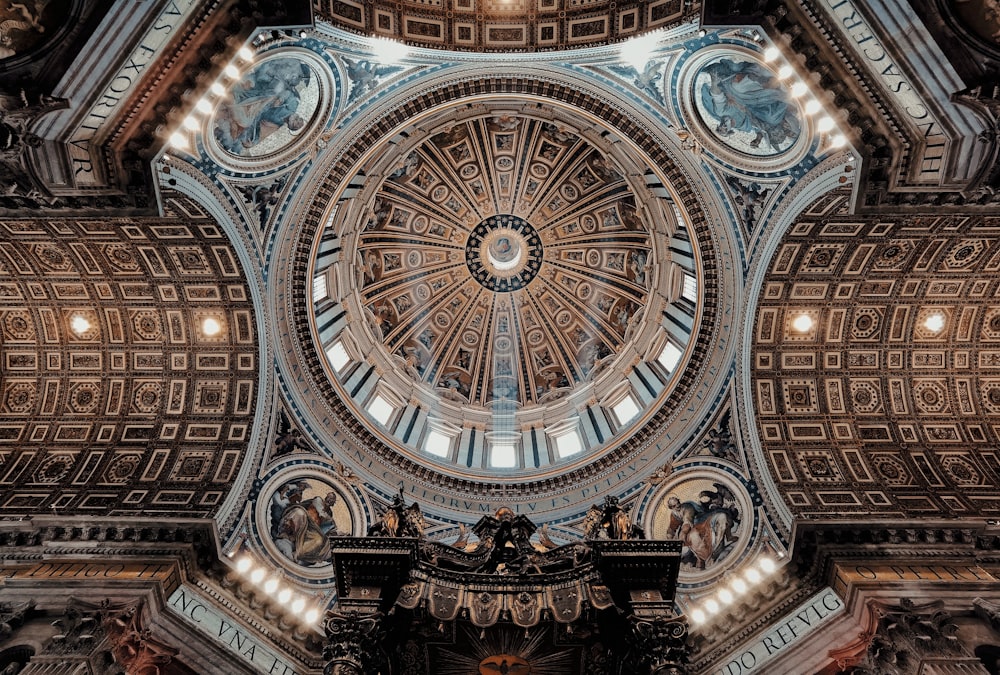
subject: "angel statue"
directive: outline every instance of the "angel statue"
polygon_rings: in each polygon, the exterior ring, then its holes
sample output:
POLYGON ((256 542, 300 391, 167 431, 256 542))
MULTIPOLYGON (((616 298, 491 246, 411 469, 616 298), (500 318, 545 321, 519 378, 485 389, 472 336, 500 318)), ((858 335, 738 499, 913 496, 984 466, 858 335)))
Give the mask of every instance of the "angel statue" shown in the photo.
POLYGON ((395 495, 391 504, 378 521, 368 528, 367 536, 404 537, 423 538, 424 520, 418 503, 414 502, 410 506, 406 507, 402 489, 399 494, 395 495))
POLYGON ((638 539, 645 539, 645 533, 640 527, 632 523, 629 507, 621 507, 618 497, 610 495, 605 497, 603 506, 595 504, 589 509, 585 518, 585 538, 590 539, 613 539, 617 540, 638 539))

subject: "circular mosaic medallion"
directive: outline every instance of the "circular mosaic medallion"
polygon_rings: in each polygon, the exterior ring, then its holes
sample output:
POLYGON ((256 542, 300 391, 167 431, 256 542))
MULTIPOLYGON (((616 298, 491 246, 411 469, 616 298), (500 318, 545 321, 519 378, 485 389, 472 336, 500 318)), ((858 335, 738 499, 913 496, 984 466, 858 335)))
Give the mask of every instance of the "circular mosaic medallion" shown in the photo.
POLYGON ((797 107, 787 87, 763 64, 753 59, 727 55, 704 65, 695 78, 696 107, 702 119, 720 141, 733 149, 750 155, 765 156, 780 154, 789 149, 798 139, 802 129, 802 121, 797 107))
POLYGON ((542 262, 543 251, 540 237, 531 224, 519 217, 502 213, 483 220, 471 233, 466 244, 466 263, 473 277, 484 287, 495 292, 510 292, 525 287, 537 274, 542 262))
POLYGON ((218 144, 231 155, 256 157, 273 153, 292 143, 299 132, 308 126, 318 109, 320 95, 317 75, 310 65, 295 57, 282 57, 268 60, 254 67, 232 86, 229 97, 219 106, 213 125, 213 133, 218 144))

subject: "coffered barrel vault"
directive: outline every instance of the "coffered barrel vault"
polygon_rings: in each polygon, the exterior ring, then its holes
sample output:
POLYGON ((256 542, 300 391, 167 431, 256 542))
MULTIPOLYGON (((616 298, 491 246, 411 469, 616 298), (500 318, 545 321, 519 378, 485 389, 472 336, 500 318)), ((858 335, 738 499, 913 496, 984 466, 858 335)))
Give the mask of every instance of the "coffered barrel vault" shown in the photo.
POLYGON ((215 223, 209 220, 85 219, 70 221, 3 221, 0 257, 0 507, 13 515, 45 509, 64 514, 155 513, 185 515, 211 515, 225 498, 246 455, 257 398, 257 335, 245 278, 230 242, 215 223))
POLYGON ((997 236, 1000 220, 991 216, 936 215, 857 218, 836 212, 836 200, 829 200, 802 214, 782 240, 770 265, 755 314, 752 355, 753 392, 765 463, 789 508, 799 516, 847 519, 867 512, 887 518, 995 517, 998 512, 997 485, 1000 457, 1000 307, 996 303, 1000 257, 997 236))

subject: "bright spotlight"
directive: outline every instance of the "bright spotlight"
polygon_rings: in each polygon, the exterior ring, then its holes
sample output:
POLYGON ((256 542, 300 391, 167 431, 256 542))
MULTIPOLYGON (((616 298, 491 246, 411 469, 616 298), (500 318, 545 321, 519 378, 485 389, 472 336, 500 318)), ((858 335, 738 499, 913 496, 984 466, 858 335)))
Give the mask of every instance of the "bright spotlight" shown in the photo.
POLYGON ((205 319, 202 324, 202 331, 204 335, 211 337, 219 334, 222 328, 220 323, 217 319, 209 317, 205 319))
POLYGON ((384 65, 393 65, 399 62, 407 56, 409 52, 409 47, 404 43, 382 37, 372 39, 371 47, 375 54, 376 61, 384 65))
POLYGON ((178 130, 170 135, 169 142, 172 147, 179 149, 188 149, 190 146, 187 136, 178 130))
POLYGON ((820 103, 814 99, 810 99, 805 105, 805 110, 806 114, 811 115, 815 114, 820 111, 821 107, 820 103))
POLYGON ((806 93, 808 89, 806 85, 800 81, 796 81, 792 86, 790 92, 793 98, 797 98, 801 97, 806 93))
POLYGON ((843 147, 846 143, 846 137, 842 134, 836 134, 831 140, 831 146, 835 148, 843 147))
POLYGON ((90 330, 91 324, 87 318, 81 315, 74 315, 71 319, 70 324, 71 330, 79 336, 84 334, 90 330))
POLYGON ((252 565, 252 560, 248 557, 242 557, 237 563, 237 570, 242 573, 244 573, 248 571, 252 565))
POLYGON ((936 333, 940 332, 945 327, 945 318, 943 314, 939 313, 934 313, 927 316, 924 322, 925 328, 931 332, 936 333))
POLYGON ((780 56, 780 52, 777 48, 772 46, 768 48, 764 51, 764 58, 765 62, 771 62, 775 60, 780 56))
POLYGON ((817 127, 819 131, 824 133, 828 132, 834 128, 834 122, 832 118, 828 116, 823 116, 818 122, 817 127))
POLYGON ((658 33, 654 32, 632 38, 622 43, 620 50, 622 62, 624 62, 639 72, 643 71, 658 43, 660 38, 658 33))
POLYGON ((800 314, 793 319, 792 326, 795 331, 801 333, 807 333, 813 326, 813 318, 807 314, 800 314))

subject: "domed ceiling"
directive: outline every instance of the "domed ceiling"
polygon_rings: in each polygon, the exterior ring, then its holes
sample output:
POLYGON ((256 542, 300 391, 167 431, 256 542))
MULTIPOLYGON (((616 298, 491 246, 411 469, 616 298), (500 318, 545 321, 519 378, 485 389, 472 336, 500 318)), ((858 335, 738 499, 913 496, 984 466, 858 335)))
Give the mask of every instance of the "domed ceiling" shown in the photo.
MULTIPOLYGON (((645 177, 650 161, 612 146, 593 130, 580 128, 582 119, 554 106, 499 99, 458 111, 447 107, 397 140, 391 152, 377 152, 360 173, 366 184, 355 197, 339 202, 330 224, 354 262, 331 271, 318 264, 317 275, 347 311, 349 324, 332 351, 325 345, 343 399, 352 401, 361 419, 374 418, 376 433, 419 460, 452 461, 489 470, 528 468, 542 464, 537 436, 548 433, 552 462, 584 458, 633 426, 667 394, 676 363, 649 367, 638 377, 634 368, 654 344, 666 345, 666 332, 661 324, 666 298, 681 299, 685 275, 691 279, 682 310, 690 324, 698 313, 693 249, 675 263, 668 238, 655 243, 652 231, 684 233, 684 222, 666 200, 651 199, 645 177), (374 387, 358 389, 338 356, 373 365, 379 380, 374 387), (460 438, 474 432, 485 435, 482 462, 470 461, 459 452, 460 438), (407 404, 425 413, 428 428, 413 430, 404 412, 407 404), (581 414, 587 405, 606 409, 590 434, 581 414)), ((677 361, 687 346, 686 334, 671 341, 677 361)))
POLYGON ((649 255, 650 239, 622 170, 571 129, 524 116, 501 115, 476 118, 450 127, 422 141, 380 187, 358 245, 362 274, 361 297, 387 350, 402 360, 409 375, 451 401, 481 408, 509 403, 520 407, 559 399, 589 380, 620 350, 645 310, 648 283, 655 273, 649 255))

